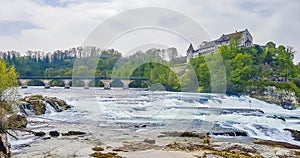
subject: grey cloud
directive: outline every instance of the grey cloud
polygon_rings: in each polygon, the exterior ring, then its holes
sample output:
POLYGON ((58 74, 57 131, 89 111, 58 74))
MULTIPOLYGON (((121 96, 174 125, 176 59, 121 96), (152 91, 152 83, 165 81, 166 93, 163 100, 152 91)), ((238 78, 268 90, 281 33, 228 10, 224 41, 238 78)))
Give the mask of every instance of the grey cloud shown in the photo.
POLYGON ((0 21, 0 36, 13 36, 18 35, 24 30, 32 29, 37 28, 38 28, 37 26, 31 23, 24 21, 0 21))
POLYGON ((271 7, 269 6, 272 6, 272 3, 268 3, 267 1, 267 3, 263 1, 257 2, 259 1, 240 1, 237 3, 237 7, 249 12, 251 14, 258 14, 262 16, 271 16, 274 12, 274 10, 269 8, 271 7))
MULTIPOLYGON (((58 0, 54 1, 46 0, 33 0, 31 1, 21 1, 17 3, 10 1, 4 5, 0 5, 0 20, 21 21, 25 23, 16 23, 8 28, 8 24, 0 23, 1 27, 0 34, 0 47, 3 49, 17 49, 25 51, 29 49, 37 49, 46 51, 50 51, 54 49, 62 49, 77 46, 84 40, 88 33, 100 23, 122 11, 133 9, 140 7, 159 7, 168 8, 184 14, 190 17, 202 26, 210 34, 212 39, 217 38, 224 33, 229 33, 238 30, 242 30, 246 28, 253 34, 255 43, 264 44, 269 41, 273 41, 279 44, 294 46, 297 51, 299 51, 300 41, 298 28, 300 28, 300 1, 296 0, 267 0, 263 1, 259 0, 247 0, 243 1, 237 0, 218 0, 210 1, 188 0, 184 1, 180 0, 145 1, 137 0, 58 0), (42 29, 30 29, 37 26, 44 28, 42 29), (65 7, 58 7, 64 3, 65 7), (17 37, 11 34, 20 34, 17 37), (48 3, 42 3, 42 1, 48 1, 48 3), (47 43, 43 42, 47 39, 47 43)), ((144 18, 139 19, 144 24, 154 24, 160 26, 175 26, 178 28, 186 30, 186 32, 192 35, 189 31, 190 26, 187 27, 184 20, 175 17, 156 14, 154 18, 144 18)), ((136 23, 135 16, 129 16, 114 22, 112 21, 107 33, 128 28, 131 23, 136 23)), ((172 39, 174 43, 173 46, 178 47, 178 49, 185 50, 189 43, 179 42, 172 39)), ((202 42, 198 41, 193 44, 198 45, 202 42)), ((105 32, 101 37, 106 37, 105 32)))

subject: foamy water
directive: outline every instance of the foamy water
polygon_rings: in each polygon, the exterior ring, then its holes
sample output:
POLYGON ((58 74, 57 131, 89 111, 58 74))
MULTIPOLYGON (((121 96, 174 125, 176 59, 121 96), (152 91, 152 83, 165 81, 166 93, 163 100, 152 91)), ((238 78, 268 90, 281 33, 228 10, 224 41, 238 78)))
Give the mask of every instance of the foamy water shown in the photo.
MULTIPOLYGON (((63 129, 67 127, 74 127, 89 131, 97 137, 98 135, 103 140, 111 141, 112 136, 117 137, 119 133, 115 132, 126 131, 132 135, 137 134, 149 135, 153 133, 157 134, 163 131, 184 131, 189 130, 193 131, 210 132, 211 129, 216 126, 229 129, 241 130, 247 132, 250 137, 271 140, 288 142, 294 144, 300 145, 300 142, 294 141, 290 133, 283 129, 291 129, 300 130, 300 110, 286 110, 276 105, 267 103, 245 96, 240 97, 228 96, 220 94, 207 94, 191 93, 169 92, 155 92, 136 89, 127 90, 119 89, 105 90, 98 88, 83 89, 82 87, 67 89, 59 88, 43 89, 43 87, 30 87, 27 89, 19 89, 20 96, 39 94, 46 96, 53 96, 67 101, 67 103, 73 105, 73 109, 58 113, 55 113, 51 107, 47 107, 47 114, 39 116, 29 117, 30 122, 35 122, 28 125, 28 128, 41 130, 50 129, 63 129), (255 111, 236 112, 224 114, 221 109, 261 109, 263 113, 255 111), (140 125, 146 125, 148 128, 135 128, 140 125), (103 133, 103 128, 107 131, 112 129, 109 134, 103 133), (286 118, 286 122, 273 116, 286 118)), ((13 146, 22 141, 32 142, 35 137, 21 139, 20 141, 11 140, 13 146)))

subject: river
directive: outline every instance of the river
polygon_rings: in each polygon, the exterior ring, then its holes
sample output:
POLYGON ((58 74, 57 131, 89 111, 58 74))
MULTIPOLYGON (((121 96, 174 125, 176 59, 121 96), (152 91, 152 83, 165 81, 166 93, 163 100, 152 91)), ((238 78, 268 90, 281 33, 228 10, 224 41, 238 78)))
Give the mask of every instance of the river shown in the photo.
MULTIPOLYGON (((286 110, 276 105, 270 104, 245 96, 238 97, 234 96, 228 96, 221 94, 209 94, 189 93, 158 91, 146 91, 142 89, 134 89, 126 90, 115 88, 109 90, 105 90, 98 88, 83 89, 82 87, 73 87, 70 89, 65 89, 58 87, 51 87, 51 89, 45 89, 42 87, 29 87, 26 89, 18 89, 19 96, 24 96, 38 94, 45 96, 52 96, 66 100, 68 104, 72 105, 73 109, 57 113, 49 110, 47 114, 28 117, 29 121, 28 128, 37 131, 44 131, 55 130, 62 131, 75 130, 84 131, 90 134, 90 138, 101 140, 101 142, 112 146, 120 144, 120 142, 156 137, 163 131, 186 131, 209 132, 213 137, 220 138, 228 138, 237 136, 217 134, 222 131, 242 131, 246 132, 249 138, 257 138, 271 140, 288 142, 292 144, 300 145, 300 142, 294 140, 288 131, 283 130, 288 129, 300 130, 300 109, 294 110, 286 110)), ((41 139, 31 136, 24 136, 18 140, 10 139, 12 146, 13 153, 32 152, 39 152, 43 148, 39 148, 41 139), (30 148, 22 148, 22 144, 31 144, 30 148)), ((63 145, 62 144, 52 144, 51 149, 63 145)))

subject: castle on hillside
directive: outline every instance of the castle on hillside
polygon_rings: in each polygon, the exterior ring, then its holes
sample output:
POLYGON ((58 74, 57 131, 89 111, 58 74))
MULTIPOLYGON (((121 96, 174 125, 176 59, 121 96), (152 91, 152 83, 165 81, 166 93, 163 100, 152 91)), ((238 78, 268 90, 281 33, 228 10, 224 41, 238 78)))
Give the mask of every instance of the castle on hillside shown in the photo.
POLYGON ((244 29, 246 30, 238 31, 228 34, 224 34, 219 38, 215 40, 211 41, 203 41, 196 50, 193 48, 192 44, 190 44, 188 49, 187 50, 187 62, 191 61, 190 60, 190 59, 198 57, 200 55, 209 53, 214 52, 216 48, 222 45, 227 45, 229 44, 231 40, 235 40, 237 42, 237 46, 240 47, 249 47, 253 45, 253 38, 248 29, 244 29))

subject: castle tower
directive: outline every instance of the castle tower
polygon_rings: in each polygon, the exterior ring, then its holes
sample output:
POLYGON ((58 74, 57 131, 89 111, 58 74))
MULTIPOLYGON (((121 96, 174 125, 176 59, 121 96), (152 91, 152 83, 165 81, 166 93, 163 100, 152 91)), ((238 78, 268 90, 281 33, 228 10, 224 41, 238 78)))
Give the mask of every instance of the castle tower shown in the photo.
POLYGON ((194 58, 193 57, 193 54, 195 51, 191 43, 190 42, 189 48, 187 50, 187 63, 189 63, 190 59, 194 58))

